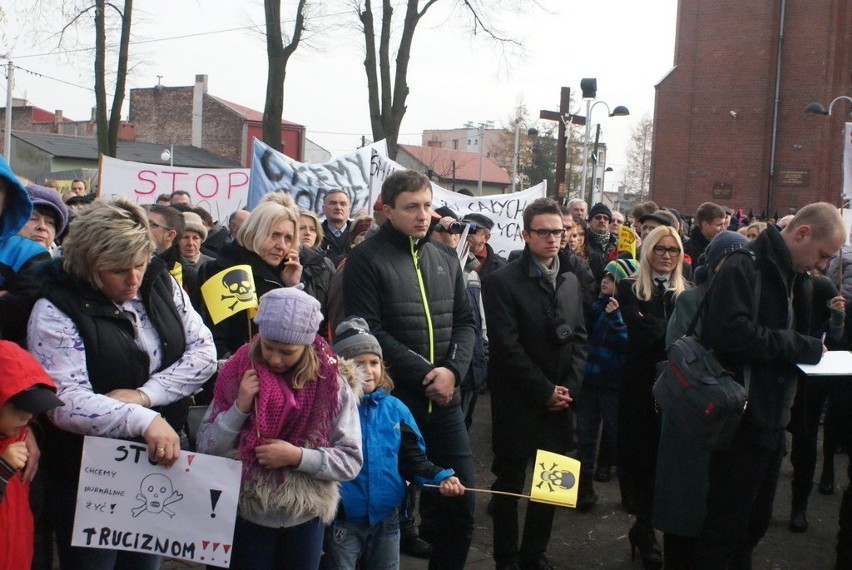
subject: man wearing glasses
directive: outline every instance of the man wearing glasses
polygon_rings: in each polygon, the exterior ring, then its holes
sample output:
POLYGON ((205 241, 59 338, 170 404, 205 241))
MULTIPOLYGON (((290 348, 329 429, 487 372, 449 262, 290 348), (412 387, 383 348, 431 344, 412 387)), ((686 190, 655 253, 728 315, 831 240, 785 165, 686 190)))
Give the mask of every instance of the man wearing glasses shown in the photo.
POLYGON ((588 261, 596 282, 599 284, 603 276, 604 269, 617 247, 617 234, 610 233, 610 225, 612 218, 612 211, 604 203, 597 203, 592 208, 589 214, 588 223, 589 230, 586 237, 585 248, 588 261))
POLYGON ((169 271, 181 285, 183 284, 182 273, 182 265, 183 261, 180 252, 179 243, 184 231, 184 218, 181 212, 170 206, 156 205, 151 206, 148 212, 149 230, 157 246, 156 256, 165 262, 169 271))
MULTIPOLYGON (((492 274, 483 284, 483 300, 488 328, 490 352, 488 376, 491 389, 493 460, 492 471, 497 478, 491 490, 515 493, 523 493, 526 468, 538 449, 564 454, 572 437, 571 406, 579 389, 586 358, 586 333, 579 281, 559 256, 562 235, 565 231, 560 206, 553 199, 541 198, 530 203, 524 211, 522 236, 526 245, 520 257, 492 274)), ((528 503, 521 542, 519 546, 518 498, 495 494, 493 501, 494 558, 498 569, 534 568, 541 569, 552 568, 546 556, 555 507, 540 503, 528 503)))

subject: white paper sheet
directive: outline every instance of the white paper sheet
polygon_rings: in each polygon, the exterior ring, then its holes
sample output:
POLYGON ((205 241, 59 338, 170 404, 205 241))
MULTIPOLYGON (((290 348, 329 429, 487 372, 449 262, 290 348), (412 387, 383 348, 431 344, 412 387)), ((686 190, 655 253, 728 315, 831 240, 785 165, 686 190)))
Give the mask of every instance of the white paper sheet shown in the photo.
POLYGON ((809 376, 829 376, 852 375, 852 352, 846 351, 828 351, 823 356, 821 360, 818 364, 797 364, 798 368, 804 373, 809 376))

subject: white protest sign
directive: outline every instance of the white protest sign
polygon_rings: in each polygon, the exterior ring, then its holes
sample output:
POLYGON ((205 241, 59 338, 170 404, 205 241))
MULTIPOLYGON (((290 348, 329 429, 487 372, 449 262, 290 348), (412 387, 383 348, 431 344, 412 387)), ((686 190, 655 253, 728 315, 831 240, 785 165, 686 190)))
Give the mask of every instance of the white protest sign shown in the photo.
POLYGON ((221 567, 229 567, 241 476, 241 462, 230 459, 183 451, 175 464, 167 468, 149 462, 147 446, 143 443, 87 436, 84 443, 72 538, 72 546, 121 550, 160 555, 221 567))
POLYGON ((108 198, 121 196, 142 204, 153 204, 158 194, 168 194, 180 190, 188 192, 191 196, 193 204, 202 206, 208 210, 215 221, 225 221, 231 213, 247 206, 249 179, 249 169, 214 169, 174 167, 119 160, 102 155, 101 159, 99 192, 101 197, 108 198))
POLYGON ((521 234, 523 227, 523 210, 533 200, 546 196, 546 180, 522 192, 474 197, 451 192, 433 184, 433 209, 444 205, 463 216, 469 213, 482 213, 494 222, 489 243, 496 253, 507 259, 512 250, 523 249, 524 243, 521 234))
POLYGON ((298 162, 268 146, 258 139, 254 139, 248 202, 248 208, 253 209, 267 193, 281 191, 291 194, 299 208, 320 213, 325 195, 330 189, 343 190, 350 198, 351 212, 355 213, 362 209, 371 211, 370 192, 370 160, 373 152, 386 152, 383 141, 357 150, 323 163, 310 164, 298 162))

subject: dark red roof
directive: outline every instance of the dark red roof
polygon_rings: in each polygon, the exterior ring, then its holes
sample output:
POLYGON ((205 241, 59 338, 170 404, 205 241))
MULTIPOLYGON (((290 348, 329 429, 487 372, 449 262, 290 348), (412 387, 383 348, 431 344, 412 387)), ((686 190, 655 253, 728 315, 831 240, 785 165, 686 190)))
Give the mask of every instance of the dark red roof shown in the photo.
MULTIPOLYGON (((453 178, 453 169, 452 162, 455 161, 455 180, 479 181, 479 166, 480 154, 476 152, 446 149, 435 147, 427 147, 408 145, 398 145, 399 148, 442 178, 453 178)), ((511 183, 511 178, 509 173, 490 158, 483 157, 482 172, 482 180, 487 183, 507 185, 511 183)))
MULTIPOLYGON (((248 121, 262 123, 263 119, 263 112, 255 110, 233 102, 228 101, 216 96, 207 95, 231 109, 248 121)), ((301 128, 305 126, 292 122, 286 120, 282 120, 282 125, 286 125, 301 128)))
MULTIPOLYGON (((55 113, 38 107, 32 106, 31 109, 31 119, 33 123, 53 123, 55 119, 55 113)), ((63 116, 60 120, 60 122, 66 123, 74 121, 63 116)))

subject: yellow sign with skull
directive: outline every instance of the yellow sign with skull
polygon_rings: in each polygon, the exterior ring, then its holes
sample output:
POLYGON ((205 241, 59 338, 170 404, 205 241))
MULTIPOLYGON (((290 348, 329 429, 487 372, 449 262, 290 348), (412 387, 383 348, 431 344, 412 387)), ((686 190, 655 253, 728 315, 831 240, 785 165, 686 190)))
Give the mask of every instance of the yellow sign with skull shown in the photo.
POLYGON ((254 309, 258 307, 258 301, 252 271, 250 265, 238 265, 223 270, 209 278, 201 287, 202 296, 212 321, 216 324, 229 317, 245 309, 254 309))

